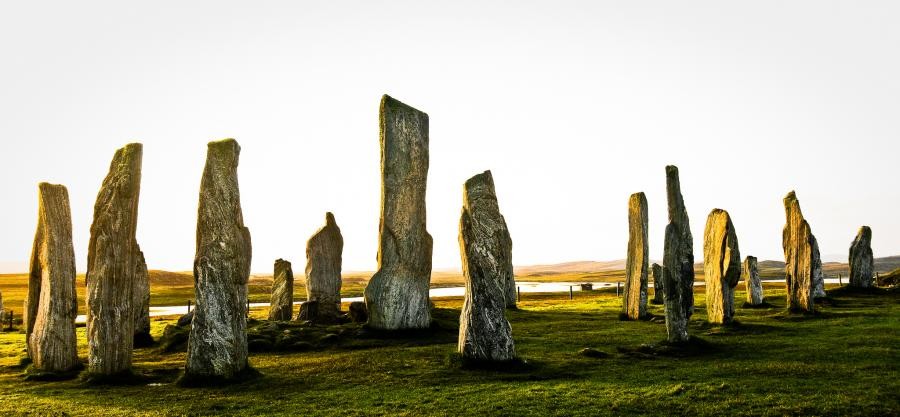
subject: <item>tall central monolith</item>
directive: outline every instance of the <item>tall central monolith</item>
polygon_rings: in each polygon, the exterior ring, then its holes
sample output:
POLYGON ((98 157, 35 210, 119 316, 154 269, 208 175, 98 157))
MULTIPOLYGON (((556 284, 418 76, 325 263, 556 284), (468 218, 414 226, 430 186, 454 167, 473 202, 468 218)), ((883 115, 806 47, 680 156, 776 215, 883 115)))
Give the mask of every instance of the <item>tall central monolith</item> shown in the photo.
POLYGON ((631 195, 629 201, 628 219, 629 223, 629 235, 626 265, 626 274, 623 299, 623 317, 632 320, 637 320, 647 316, 647 299, 649 259, 648 244, 648 215, 647 200, 643 191, 631 195))
POLYGON ((752 256, 747 256, 743 264, 742 273, 742 279, 745 283, 746 297, 746 302, 753 306, 758 306, 763 304, 764 300, 763 290, 758 268, 758 262, 756 257, 752 256))
POLYGON ((459 242, 463 273, 466 283, 466 292, 461 313, 458 344, 458 351, 464 358, 485 361, 507 361, 515 358, 515 350, 510 325, 505 316, 508 283, 513 275, 511 256, 512 242, 503 217, 500 213, 491 171, 486 171, 467 180, 464 186, 462 211, 459 228, 459 242))
POLYGON ((142 144, 132 143, 116 151, 96 200, 89 244, 86 277, 87 290, 86 297, 87 312, 86 329, 88 344, 88 360, 87 371, 91 374, 107 376, 130 372, 135 328, 135 317, 136 309, 134 295, 137 271, 142 257, 136 241, 136 235, 141 177, 142 155, 142 144))
POLYGON ((307 263, 305 271, 306 281, 307 301, 317 301, 318 308, 315 320, 327 322, 336 320, 340 313, 342 280, 341 276, 342 264, 343 240, 341 232, 332 213, 328 212, 326 216, 326 224, 321 228, 308 240, 306 249, 307 263))
POLYGON ((810 312, 814 311, 814 279, 816 272, 817 244, 809 225, 803 216, 795 192, 791 191, 783 200, 786 214, 786 222, 783 232, 783 246, 785 258, 785 275, 787 291, 787 308, 793 311, 810 312))
POLYGON ((240 377, 249 368, 246 325, 247 305, 247 285, 249 277, 252 250, 249 230, 244 226, 240 200, 237 171, 240 147, 233 138, 209 143, 206 164, 201 183, 198 214, 196 252, 194 270, 196 305, 189 340, 185 372, 185 383, 200 383, 212 381, 227 381, 240 377))
POLYGON ((693 241, 688 216, 680 189, 679 171, 676 166, 666 166, 668 215, 669 222, 665 230, 663 269, 663 285, 665 293, 665 303, 666 325, 669 342, 684 342, 689 339, 688 330, 688 322, 693 312, 693 293, 694 271, 693 241))
POLYGON ((734 289, 737 285, 741 276, 741 261, 738 242, 734 226, 728 213, 724 210, 714 209, 708 216, 704 234, 704 269, 706 288, 707 314, 709 323, 722 324, 732 323, 735 312, 734 303, 734 289))
POLYGON ((365 292, 370 327, 389 330, 427 328, 431 323, 429 292, 432 263, 432 238, 426 230, 426 188, 429 159, 428 115, 385 95, 382 99, 380 107, 380 132, 382 187, 380 224, 379 228, 378 269, 367 285, 365 292))
POLYGON ((281 259, 277 259, 274 264, 273 284, 270 301, 270 307, 268 319, 271 321, 288 321, 292 319, 293 303, 293 287, 294 279, 291 262, 281 259))
POLYGON ((869 288, 874 285, 873 280, 875 271, 873 253, 871 246, 872 232, 870 226, 862 226, 859 230, 857 235, 851 245, 849 252, 850 279, 849 286, 859 288, 869 288))
POLYGON ((28 292, 25 302, 25 319, 27 351, 35 370, 44 373, 67 373, 81 366, 77 354, 75 323, 77 312, 77 303, 75 283, 75 259, 72 237, 71 212, 67 190, 64 186, 41 183, 39 187, 38 224, 31 256, 28 292))

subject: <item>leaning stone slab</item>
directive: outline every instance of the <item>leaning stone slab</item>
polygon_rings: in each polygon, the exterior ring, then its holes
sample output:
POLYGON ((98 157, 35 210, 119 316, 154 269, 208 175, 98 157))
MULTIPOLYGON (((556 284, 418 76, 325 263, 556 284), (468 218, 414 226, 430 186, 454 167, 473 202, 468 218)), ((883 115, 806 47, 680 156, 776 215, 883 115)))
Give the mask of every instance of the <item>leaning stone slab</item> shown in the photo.
POLYGON ((628 216, 629 224, 629 236, 626 266, 626 275, 623 298, 623 317, 632 320, 636 320, 647 317, 647 299, 649 255, 648 242, 648 215, 647 200, 643 192, 630 195, 628 216))
POLYGON ((785 257, 785 275, 787 291, 787 308, 793 311, 814 312, 814 282, 816 263, 817 244, 809 226, 802 214, 798 200, 794 191, 791 191, 784 199, 786 222, 783 232, 783 246, 785 257))
POLYGON ((426 209, 425 198, 429 158, 428 115, 385 95, 382 99, 380 107, 382 192, 378 257, 378 270, 366 286, 365 295, 369 316, 368 325, 374 328, 389 330, 427 328, 431 323, 431 311, 429 292, 432 261, 432 238, 426 230, 426 209))
POLYGON ((654 293, 654 298, 650 303, 659 305, 664 304, 664 289, 662 277, 662 266, 654 262, 651 267, 652 275, 653 279, 654 293))
POLYGON ((706 286, 707 312, 708 322, 718 324, 727 324, 732 322, 734 317, 734 289, 737 285, 741 276, 741 261, 738 242, 735 229, 728 213, 724 210, 714 209, 708 216, 704 234, 704 270, 706 286))
POLYGON ((498 206, 493 179, 489 170, 468 179, 464 186, 462 210, 459 229, 459 241, 463 272, 466 282, 466 290, 460 321, 458 351, 464 358, 481 361, 507 361, 515 359, 515 349, 510 325, 505 316, 508 283, 512 276, 511 249, 511 240, 498 206))
POLYGON ((869 288, 874 286, 873 280, 875 275, 873 252, 871 247, 872 232, 870 226, 862 226, 859 230, 857 235, 851 245, 849 252, 850 278, 849 286, 857 288, 869 288))
POLYGON ((762 305, 764 302, 764 295, 761 280, 759 275, 757 258, 753 256, 747 256, 743 264, 742 273, 742 279, 745 283, 746 294, 747 298, 746 301, 749 305, 756 306, 762 305))
POLYGON ((135 312, 134 291, 139 260, 139 252, 136 240, 138 206, 141 178, 142 144, 132 143, 116 151, 96 200, 88 252, 86 283, 88 358, 87 373, 100 376, 111 376, 130 372, 135 326, 135 312))
POLYGON ((241 378, 249 372, 247 337, 247 288, 252 254, 250 233, 243 223, 237 172, 240 147, 234 139, 227 139, 209 143, 206 164, 201 182, 197 230, 197 245, 194 267, 196 305, 189 340, 185 372, 182 383, 188 385, 213 381, 225 382, 241 378))
POLYGON ((75 320, 77 313, 77 302, 75 284, 75 266, 70 205, 67 191, 64 186, 41 183, 39 187, 39 201, 38 224, 31 256, 28 293, 25 303, 25 318, 27 349, 34 370, 40 373, 61 374, 69 373, 81 367, 77 354, 75 330, 75 320))
POLYGON ((274 321, 287 321, 292 319, 293 299, 293 283, 294 279, 292 270, 292 266, 290 262, 282 259, 277 259, 274 265, 274 275, 272 291, 270 303, 269 320, 274 321))
POLYGON ((320 229, 308 240, 306 249, 307 263, 305 271, 306 281, 307 301, 318 301, 318 317, 325 321, 331 321, 337 318, 340 313, 342 277, 341 279, 343 239, 341 232, 332 213, 328 212, 326 216, 326 224, 320 229))
POLYGON ((694 271, 693 241, 688 216, 680 189, 680 183, 678 170, 677 166, 666 166, 667 179, 668 223, 665 232, 663 269, 663 285, 665 293, 665 307, 667 335, 667 341, 675 343, 685 342, 689 339, 688 328, 688 322, 693 312, 693 293, 694 271))

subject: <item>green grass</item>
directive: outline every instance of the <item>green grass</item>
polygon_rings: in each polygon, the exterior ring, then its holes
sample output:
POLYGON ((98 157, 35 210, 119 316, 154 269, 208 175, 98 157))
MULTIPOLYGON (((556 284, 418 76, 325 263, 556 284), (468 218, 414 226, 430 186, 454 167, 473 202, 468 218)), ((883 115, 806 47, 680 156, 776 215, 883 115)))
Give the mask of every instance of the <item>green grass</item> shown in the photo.
MULTIPOLYGON (((312 340, 314 348, 302 353, 252 353, 250 362, 264 377, 225 388, 179 388, 174 383, 184 365, 185 353, 161 353, 154 348, 136 350, 135 369, 149 379, 152 385, 95 388, 79 381, 53 382, 24 382, 19 364, 25 344, 21 333, 0 333, 0 415, 40 414, 103 415, 149 415, 218 414, 241 415, 585 415, 898 415, 898 372, 900 337, 900 293, 834 294, 832 302, 821 307, 819 315, 813 317, 784 314, 784 292, 769 287, 767 297, 772 309, 737 309, 738 326, 722 328, 705 324, 704 296, 699 292, 691 332, 709 344, 709 351, 683 357, 631 354, 643 344, 656 344, 666 337, 663 323, 619 321, 620 300, 610 290, 579 293, 570 301, 567 295, 528 295, 520 310, 508 312, 519 356, 528 362, 526 368, 508 372, 461 369, 454 357, 459 300, 435 300, 439 329, 416 336, 377 338, 357 336, 360 328, 345 324, 346 335, 327 342, 312 340), (586 346, 611 354, 598 360, 578 354, 586 346)), ((155 320, 152 329, 157 338, 169 320, 155 320)), ((86 356, 83 327, 78 329, 82 359, 86 356)), ((661 306, 650 306, 652 314, 663 315, 661 306)), ((258 309, 252 316, 265 317, 265 311, 258 309)))

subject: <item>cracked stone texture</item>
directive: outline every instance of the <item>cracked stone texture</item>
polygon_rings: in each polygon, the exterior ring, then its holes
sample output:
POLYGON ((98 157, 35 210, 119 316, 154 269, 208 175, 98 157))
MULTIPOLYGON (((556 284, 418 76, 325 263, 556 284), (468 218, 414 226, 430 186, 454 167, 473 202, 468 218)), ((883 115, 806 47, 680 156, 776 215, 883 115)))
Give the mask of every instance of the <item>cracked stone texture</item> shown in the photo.
POLYGON ((851 245, 849 252, 850 278, 849 284, 851 287, 864 288, 869 288, 874 286, 873 280, 875 275, 873 252, 871 247, 872 232, 870 226, 862 226, 859 230, 857 235, 851 245))
POLYGON ((246 326, 247 304, 247 286, 250 270, 252 249, 249 229, 244 226, 240 201, 237 171, 240 147, 233 138, 209 143, 207 158, 200 189, 197 230, 197 243, 194 267, 196 305, 189 340, 185 373, 185 378, 228 380, 238 378, 248 367, 248 351, 246 326))
POLYGON ((341 276, 342 262, 343 240, 341 232, 332 213, 328 212, 325 217, 326 224, 321 228, 308 240, 306 248, 307 262, 305 272, 307 297, 307 301, 318 301, 318 318, 329 320, 337 318, 340 313, 342 277, 341 276))
POLYGON ((464 186, 462 209, 459 228, 459 242, 463 273, 466 283, 466 291, 460 319, 458 351, 464 358, 489 361, 507 361, 515 358, 515 348, 510 325, 505 316, 509 283, 513 275, 511 256, 512 242, 503 217, 500 213, 491 172, 486 171, 467 180, 464 186))
POLYGON ((628 210, 629 236, 626 265, 626 274, 623 297, 623 313, 628 319, 637 320, 647 316, 647 298, 649 258, 648 239, 648 206, 646 197, 643 191, 630 195, 628 210))
POLYGON ((814 311, 814 276, 815 278, 817 244, 809 225, 803 216, 795 192, 791 191, 784 198, 786 221, 783 231, 783 246, 785 257, 785 267, 787 294, 787 306, 790 310, 810 312, 814 311))
POLYGON ((753 256, 747 256, 744 261, 742 271, 742 279, 745 283, 745 287, 747 295, 747 303, 754 305, 761 305, 764 301, 764 297, 762 283, 759 275, 757 258, 753 256))
POLYGON ((75 282, 75 258, 72 237, 71 213, 67 191, 64 186, 40 183, 39 190, 38 224, 31 256, 28 293, 24 304, 27 350, 35 369, 45 372, 68 372, 80 366, 77 354, 75 324, 77 305, 75 282))
POLYGON ((272 321, 288 321, 292 319, 293 299, 293 287, 294 279, 291 262, 281 259, 277 259, 274 264, 274 277, 270 303, 270 307, 268 319, 272 321))
POLYGON ((426 186, 429 161, 428 154, 428 118, 426 114, 385 95, 382 99, 380 109, 380 130, 382 190, 378 256, 378 269, 367 285, 365 292, 370 327, 389 330, 427 328, 431 325, 431 308, 429 292, 432 263, 432 238, 426 230, 426 186))
POLYGON ((704 234, 704 270, 706 286, 707 314, 709 323, 722 324, 732 323, 734 316, 734 289, 737 285, 741 276, 741 260, 738 242, 734 226, 727 211, 715 208, 708 216, 704 234))
POLYGON ((668 216, 669 222, 665 231, 663 270, 663 285, 665 293, 665 307, 667 338, 668 342, 684 342, 689 339, 688 328, 688 321, 692 315, 694 302, 693 293, 694 271, 693 239, 690 229, 689 219, 680 189, 679 171, 676 166, 666 166, 667 188, 668 216))
POLYGON ((653 279, 654 293, 654 297, 652 301, 653 304, 664 304, 664 289, 662 277, 662 266, 656 263, 651 265, 651 270, 653 279))
POLYGON ((132 143, 116 151, 96 199, 88 253, 86 280, 86 329, 88 344, 87 372, 100 375, 114 375, 131 370, 136 308, 134 291, 136 284, 136 273, 139 266, 139 251, 135 236, 137 227, 142 161, 142 144, 132 143))

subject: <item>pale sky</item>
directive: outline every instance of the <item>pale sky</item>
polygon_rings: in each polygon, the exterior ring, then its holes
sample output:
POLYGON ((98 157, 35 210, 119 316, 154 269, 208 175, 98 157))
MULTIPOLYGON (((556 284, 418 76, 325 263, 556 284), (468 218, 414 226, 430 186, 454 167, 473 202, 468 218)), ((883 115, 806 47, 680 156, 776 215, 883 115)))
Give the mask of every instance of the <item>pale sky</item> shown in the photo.
POLYGON ((493 170, 500 204, 514 241, 513 259, 516 265, 625 258, 627 239, 627 204, 630 193, 644 190, 649 201, 651 254, 660 259, 666 219, 664 165, 678 164, 699 262, 706 216, 714 207, 729 210, 738 233, 741 254, 782 260, 783 195, 794 188, 827 260, 843 260, 859 226, 872 226, 875 256, 900 255, 900 178, 896 167, 900 146, 900 2, 792 1, 642 1, 390 2, 372 0, 313 2, 154 1, 4 2, 0 8, 0 260, 5 269, 24 270, 35 231, 38 181, 62 183, 70 190, 78 271, 84 268, 94 201, 115 149, 133 140, 145 144, 138 238, 151 269, 191 270, 199 186, 207 142, 234 136, 242 146, 239 174, 245 222, 253 237, 253 272, 271 273, 273 260, 283 256, 302 274, 307 238, 324 223, 324 212, 333 211, 344 236, 344 270, 375 270, 380 195, 378 104, 384 92, 430 115, 430 165, 427 196, 428 231, 434 236, 434 268, 459 268, 457 233, 464 180, 486 169, 493 170))

